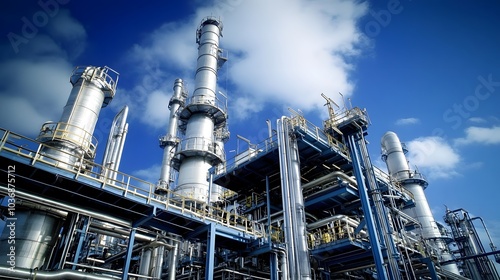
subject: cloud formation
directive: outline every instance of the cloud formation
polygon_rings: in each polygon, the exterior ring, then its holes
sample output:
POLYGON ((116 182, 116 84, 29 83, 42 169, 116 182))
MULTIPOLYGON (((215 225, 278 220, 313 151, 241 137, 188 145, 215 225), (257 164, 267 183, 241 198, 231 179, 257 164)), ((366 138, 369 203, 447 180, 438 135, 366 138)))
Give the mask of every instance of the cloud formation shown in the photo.
MULTIPOLYGON (((230 100, 230 114, 237 119, 243 119, 262 110, 266 103, 282 104, 305 111, 322 108, 324 101, 319 94, 324 93, 339 102, 340 96, 336 93, 341 92, 346 98, 351 95, 355 86, 348 76, 355 66, 351 63, 352 59, 361 53, 366 39, 357 26, 358 20, 367 13, 368 8, 367 4, 341 0, 327 1, 312 0, 272 1, 256 0, 254 1, 216 1, 208 6, 198 8, 194 16, 185 22, 166 23, 152 32, 145 41, 134 46, 130 53, 130 58, 142 64, 142 69, 153 69, 162 79, 157 85, 146 90, 137 86, 129 92, 145 100, 144 104, 152 104, 148 100, 158 96, 148 96, 151 91, 171 97, 171 85, 175 77, 168 77, 173 73, 186 76, 191 82, 196 66, 196 56, 195 31, 203 17, 210 15, 220 15, 224 25, 221 47, 229 52, 229 62, 224 66, 228 70, 221 70, 220 83, 225 87, 226 83, 230 84, 231 92, 227 92, 230 100), (169 78, 166 85, 162 78, 169 78)), ((150 118, 140 118, 146 123, 154 127, 165 127, 168 113, 164 108, 150 118), (161 119, 165 121, 151 121, 161 119)), ((138 104, 136 109, 143 113, 148 107, 144 105, 138 104)), ((189 83, 189 89, 193 90, 195 84, 189 83)), ((148 72, 144 76, 152 76, 148 72)))
POLYGON ((494 126, 490 128, 482 127, 470 126, 465 131, 465 137, 456 139, 455 142, 456 145, 465 145, 477 143, 478 144, 483 144, 487 145, 500 144, 500 126, 494 126))
POLYGON ((67 100, 71 87, 69 80, 73 67, 70 61, 72 57, 78 56, 83 50, 86 38, 86 33, 82 25, 73 18, 67 10, 60 9, 47 24, 47 28, 40 29, 25 43, 18 46, 17 53, 12 45, 0 45, 1 52, 0 69, 0 127, 12 130, 25 135, 32 136, 37 135, 42 124, 46 121, 58 121, 62 109, 67 100))
POLYGON ((443 138, 433 136, 431 137, 421 137, 413 140, 407 143, 408 151, 409 151, 407 156, 411 166, 415 164, 420 171, 430 178, 451 178, 459 174, 455 171, 461 159, 457 151, 453 149, 451 145, 446 142, 443 138))
POLYGON ((413 118, 414 117, 410 118, 405 118, 399 119, 396 121, 396 125, 410 125, 419 123, 421 121, 417 118, 413 118))

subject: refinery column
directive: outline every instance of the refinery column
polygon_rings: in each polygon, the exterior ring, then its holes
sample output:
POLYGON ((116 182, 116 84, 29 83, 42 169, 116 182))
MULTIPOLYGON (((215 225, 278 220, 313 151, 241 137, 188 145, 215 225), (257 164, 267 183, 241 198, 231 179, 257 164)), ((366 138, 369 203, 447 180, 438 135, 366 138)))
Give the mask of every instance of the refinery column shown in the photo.
POLYGON ((86 67, 76 67, 70 79, 70 81, 73 87, 60 119, 58 123, 48 122, 43 125, 37 139, 47 145, 43 148, 42 153, 46 156, 46 160, 56 160, 60 167, 62 162, 67 164, 66 168, 76 168, 75 163, 81 159, 94 160, 97 142, 93 134, 100 112, 101 108, 106 107, 115 95, 118 78, 118 73, 107 67, 100 67, 88 66, 86 67))
MULTIPOLYGON (((410 170, 403 147, 397 135, 393 132, 389 131, 384 134, 381 141, 382 147, 382 158, 386 163, 389 174, 395 181, 400 183, 404 188, 413 194, 415 203, 415 207, 403 211, 420 222, 422 228, 413 231, 423 239, 429 242, 430 246, 440 255, 440 262, 453 260, 453 257, 449 251, 441 233, 433 216, 424 191, 428 184, 424 177, 418 172, 410 170)), ((450 263, 442 266, 442 268, 456 274, 460 275, 456 263, 450 263)))
POLYGON ((225 103, 220 102, 216 93, 217 72, 226 60, 222 55, 222 51, 219 47, 219 39, 222 35, 223 27, 221 21, 212 17, 203 19, 197 31, 196 41, 198 45, 198 57, 194 91, 189 103, 180 111, 180 130, 184 132, 185 136, 181 142, 178 154, 180 162, 176 193, 195 200, 207 202, 209 198, 209 185, 207 179, 209 168, 226 160, 222 143, 228 138, 228 133, 219 133, 225 129, 227 117, 225 103))
POLYGON ((179 118, 178 116, 180 108, 184 107, 187 96, 182 79, 176 79, 173 88, 174 92, 169 102, 168 108, 170 109, 169 123, 168 125, 167 134, 159 139, 160 146, 164 151, 160 175, 156 188, 156 193, 166 193, 168 190, 170 185, 174 180, 172 177, 171 171, 173 167, 175 153, 175 149, 180 141, 177 136, 178 122, 179 118))

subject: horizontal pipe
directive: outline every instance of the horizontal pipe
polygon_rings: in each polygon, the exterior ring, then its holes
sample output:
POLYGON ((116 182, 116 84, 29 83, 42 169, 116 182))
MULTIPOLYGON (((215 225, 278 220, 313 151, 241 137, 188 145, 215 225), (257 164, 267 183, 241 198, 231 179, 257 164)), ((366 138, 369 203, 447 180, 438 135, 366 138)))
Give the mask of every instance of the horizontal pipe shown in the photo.
POLYGON ((352 184, 353 186, 357 186, 357 182, 353 179, 344 173, 340 171, 334 171, 324 176, 310 182, 302 185, 303 190, 325 183, 332 179, 336 177, 340 177, 345 180, 352 184))
MULTIPOLYGON (((57 208, 69 212, 77 213, 95 218, 109 222, 119 225, 127 227, 131 227, 131 222, 115 218, 111 216, 80 208, 80 207, 73 206, 63 203, 58 202, 44 198, 43 197, 27 193, 16 189, 16 196, 21 199, 24 199, 41 204, 45 204, 47 206, 57 208)), ((0 192, 8 194, 8 190, 5 186, 0 186, 0 192)), ((19 177, 21 175, 15 175, 19 177)))
POLYGON ((88 273, 67 269, 52 271, 39 271, 31 269, 17 268, 11 269, 10 267, 0 266, 0 275, 13 279, 35 279, 40 280, 51 279, 86 280, 110 280, 119 279, 122 277, 105 276, 88 273))

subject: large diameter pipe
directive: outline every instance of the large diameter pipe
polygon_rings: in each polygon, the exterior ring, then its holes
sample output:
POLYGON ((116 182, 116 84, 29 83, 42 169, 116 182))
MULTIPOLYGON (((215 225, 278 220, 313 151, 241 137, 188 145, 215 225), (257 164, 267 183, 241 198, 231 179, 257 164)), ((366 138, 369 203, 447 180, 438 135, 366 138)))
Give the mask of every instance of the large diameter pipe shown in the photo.
POLYGON ((302 279, 311 279, 309 253, 307 245, 307 234, 305 216, 305 209, 301 183, 300 165, 299 152, 296 140, 290 137, 289 125, 287 117, 283 117, 277 121, 278 135, 278 143, 280 168, 285 221, 285 235, 287 238, 287 252, 290 258, 291 256, 290 265, 291 278, 302 279))
POLYGON ((12 269, 9 267, 0 266, 0 275, 6 277, 6 279, 26 279, 49 280, 53 279, 56 280, 60 279, 77 280, 110 280, 121 279, 121 277, 115 277, 108 275, 104 276, 90 273, 66 269, 54 271, 39 271, 31 269, 17 268, 12 269))

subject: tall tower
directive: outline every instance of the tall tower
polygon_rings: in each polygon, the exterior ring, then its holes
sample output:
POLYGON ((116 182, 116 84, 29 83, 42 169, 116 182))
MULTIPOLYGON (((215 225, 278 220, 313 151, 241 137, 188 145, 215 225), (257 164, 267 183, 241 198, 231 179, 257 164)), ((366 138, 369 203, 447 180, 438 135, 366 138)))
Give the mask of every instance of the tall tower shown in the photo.
POLYGON ((72 74, 70 81, 73 87, 60 119, 58 123, 48 122, 43 124, 37 139, 47 145, 42 152, 46 155, 47 159, 66 163, 69 167, 73 166, 80 158, 94 160, 97 142, 93 134, 100 112, 101 108, 106 107, 115 95, 118 78, 118 73, 107 67, 100 67, 88 66, 86 67, 76 67, 72 74))
MULTIPOLYGON (((424 191, 428 184, 423 175, 410 169, 405 154, 407 151, 401 143, 397 135, 390 131, 385 133, 381 140, 382 146, 382 158, 385 160, 389 174, 395 181, 400 183, 402 186, 413 194, 415 203, 415 207, 403 211, 420 222, 421 226, 420 230, 414 230, 416 234, 421 236, 421 238, 427 241, 439 256, 441 262, 452 260, 453 258, 449 251, 432 213, 424 191)), ((442 266, 445 269, 456 274, 460 274, 455 263, 450 263, 442 266)))
POLYGON ((199 47, 195 80, 195 88, 192 96, 187 104, 179 114, 180 125, 179 129, 185 133, 185 137, 181 140, 178 152, 180 162, 176 193, 189 198, 200 201, 208 201, 210 196, 207 178, 209 169, 225 160, 223 143, 229 136, 225 132, 227 117, 225 103, 218 99, 216 92, 217 72, 227 59, 222 56, 222 51, 219 47, 219 40, 222 35, 223 26, 221 21, 212 17, 203 19, 196 33, 196 41, 199 47))

